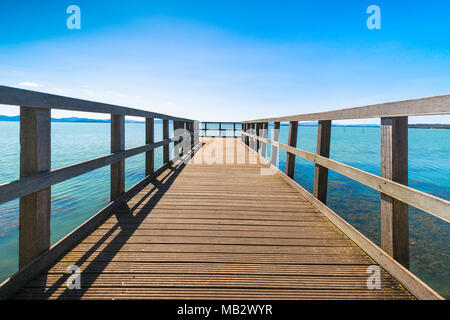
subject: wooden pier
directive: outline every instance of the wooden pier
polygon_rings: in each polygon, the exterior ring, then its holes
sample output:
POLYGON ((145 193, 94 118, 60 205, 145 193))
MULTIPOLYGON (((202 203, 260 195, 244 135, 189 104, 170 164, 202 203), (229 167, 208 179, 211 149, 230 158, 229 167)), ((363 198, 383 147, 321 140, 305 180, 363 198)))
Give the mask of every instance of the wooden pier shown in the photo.
POLYGON ((408 115, 450 113, 450 95, 385 105, 372 106, 326 113, 243 122, 240 137, 236 138, 237 125, 233 122, 232 137, 199 137, 200 126, 196 121, 138 110, 27 91, 0 86, 0 103, 27 106, 21 108, 21 144, 28 147, 21 151, 21 179, 0 186, 0 203, 21 197, 20 270, 0 286, 0 298, 31 299, 443 299, 439 295, 409 271, 407 232, 407 203, 449 222, 449 202, 410 188, 403 178, 405 170, 405 133, 408 115), (47 164, 49 157, 49 109, 54 107, 71 110, 111 113, 111 154, 69 167, 52 170, 47 164), (111 203, 52 247, 49 242, 50 190, 51 185, 107 165, 111 165, 111 203), (378 247, 326 206, 328 168, 380 191, 382 204, 382 248, 378 247), (328 159, 332 119, 382 117, 382 177, 376 176, 328 159), (124 151, 124 115, 146 117, 146 145, 124 151), (129 190, 124 190, 124 158, 146 152, 146 178, 129 190), (319 120, 317 154, 296 148, 298 121, 319 120), (293 180, 296 155, 316 163, 314 193, 310 194, 293 180), (278 142, 278 130, 282 121, 290 121, 288 146, 278 142), (163 141, 154 143, 154 118, 163 119, 163 141), (279 149, 287 150, 286 172, 280 171, 275 165, 279 149), (154 170, 154 149, 163 146, 164 166, 154 170), (71 288, 73 274, 67 270, 74 266, 78 269, 80 287, 71 288), (371 278, 379 270, 379 286, 374 287, 371 278), (268 122, 274 122, 274 132, 268 140, 268 122), (174 142, 174 157, 170 161, 168 145, 174 142), (169 121, 173 121, 174 136, 169 139, 169 121), (271 158, 266 160, 266 151, 271 147, 271 158))

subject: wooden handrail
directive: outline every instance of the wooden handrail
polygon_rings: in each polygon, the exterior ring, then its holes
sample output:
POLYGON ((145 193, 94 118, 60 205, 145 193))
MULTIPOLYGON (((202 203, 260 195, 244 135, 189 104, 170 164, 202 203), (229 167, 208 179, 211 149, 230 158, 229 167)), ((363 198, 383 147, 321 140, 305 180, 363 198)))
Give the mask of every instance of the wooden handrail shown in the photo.
POLYGON ((176 117, 169 115, 115 105, 91 101, 67 97, 39 92, 21 89, 5 86, 0 86, 0 104, 27 107, 66 110, 117 115, 131 116, 162 119, 186 122, 192 122, 195 120, 176 117))
POLYGON ((379 118, 384 117, 417 116, 444 114, 450 114, 450 94, 442 95, 430 97, 377 104, 359 107, 349 108, 323 112, 270 118, 243 121, 242 123, 279 122, 298 121, 340 120, 351 119, 379 118))
POLYGON ((248 136, 286 151, 302 158, 320 165, 361 183, 369 187, 429 213, 438 218, 446 222, 450 222, 450 202, 445 200, 390 180, 350 166, 334 160, 297 148, 265 138, 244 132, 243 135, 248 136))
POLYGON ((82 162, 65 167, 29 176, 13 181, 6 183, 0 185, 0 204, 10 201, 41 190, 51 186, 65 181, 83 174, 103 167, 142 153, 147 152, 156 148, 167 145, 178 140, 185 136, 179 136, 169 139, 163 140, 157 143, 149 144, 118 152, 94 159, 82 162))

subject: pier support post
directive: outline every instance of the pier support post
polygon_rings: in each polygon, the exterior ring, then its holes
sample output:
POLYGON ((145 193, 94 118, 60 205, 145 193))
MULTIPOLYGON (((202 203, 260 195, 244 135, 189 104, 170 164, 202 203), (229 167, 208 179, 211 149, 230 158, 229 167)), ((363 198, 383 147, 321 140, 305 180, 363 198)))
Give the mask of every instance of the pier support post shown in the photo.
MULTIPOLYGON (((111 115, 111 153, 122 151, 125 149, 125 116, 121 115, 111 115)), ((111 164, 111 184, 110 193, 111 201, 113 201, 118 197, 125 192, 125 160, 123 159, 115 163, 111 164)))
MULTIPOLYGON (((257 151, 257 140, 256 138, 252 138, 252 149, 256 151, 257 151)), ((252 123, 252 133, 253 135, 257 135, 257 125, 256 123, 252 123)))
POLYGON ((197 121, 194 121, 193 126, 194 134, 193 132, 194 136, 194 145, 197 145, 199 142, 199 121, 195 120, 197 121))
MULTIPOLYGON (((146 144, 153 144, 154 142, 154 118, 146 118, 146 144)), ((154 172, 154 151, 153 149, 146 152, 146 167, 145 171, 146 177, 154 172)))
MULTIPOLYGON (((163 140, 165 140, 169 139, 169 120, 165 119, 163 119, 163 140)), ((165 164, 169 162, 169 144, 167 144, 163 146, 163 164, 165 164)))
MULTIPOLYGON (((242 126, 243 132, 247 133, 248 124, 243 124, 242 126)), ((244 144, 248 145, 249 141, 248 143, 248 138, 247 136, 243 136, 244 142, 244 144)))
MULTIPOLYGON (((266 122, 264 123, 262 123, 261 126, 262 130, 261 131, 261 135, 263 138, 267 138, 268 134, 268 123, 266 122)), ((267 145, 265 142, 261 142, 261 155, 264 159, 266 156, 267 149, 267 145)))
MULTIPOLYGON (((178 121, 174 121, 173 124, 173 129, 174 139, 176 136, 177 140, 179 135, 180 136, 182 134, 181 130, 184 126, 182 122, 178 121)), ((178 140, 174 141, 174 158, 181 155, 181 146, 182 140, 178 140)))
POLYGON ((190 141, 190 146, 191 150, 193 150, 195 145, 195 135, 194 122, 188 122, 186 123, 187 129, 188 133, 189 131, 190 141))
MULTIPOLYGON (((320 120, 318 123, 317 141, 316 150, 316 154, 325 157, 329 157, 330 150, 331 128, 331 120, 320 120)), ((327 196, 328 174, 328 168, 315 164, 314 184, 313 191, 313 195, 319 200, 326 205, 327 196)))
MULTIPOLYGON (((404 185, 408 185, 408 117, 393 117, 391 118, 381 118, 381 176, 404 185)), ((408 213, 408 205, 398 200, 381 193, 381 243, 382 249, 407 268, 409 268, 409 236, 408 213)))
MULTIPOLYGON (((290 121, 289 128, 288 145, 295 148, 297 145, 298 122, 299 121, 290 121)), ((288 176, 292 179, 294 178, 295 160, 295 154, 290 154, 292 153, 287 152, 286 167, 286 175, 288 176)))
MULTIPOLYGON (((22 268, 40 254, 49 248, 50 244, 51 187, 39 191, 20 198, 19 229, 19 268, 22 268)), ((20 109, 20 178, 51 170, 51 136, 50 109, 22 107, 20 109)))
MULTIPOLYGON (((271 146, 271 162, 275 167, 277 163, 278 151, 278 147, 273 144, 271 146)), ((272 139, 274 142, 278 142, 279 140, 280 122, 274 122, 274 127, 272 139)))
MULTIPOLYGON (((261 131, 261 123, 256 123, 256 133, 255 133, 257 137, 260 137, 261 131)), ((257 139, 255 139, 256 144, 255 149, 257 152, 258 154, 260 150, 260 145, 261 145, 259 140, 257 139)))

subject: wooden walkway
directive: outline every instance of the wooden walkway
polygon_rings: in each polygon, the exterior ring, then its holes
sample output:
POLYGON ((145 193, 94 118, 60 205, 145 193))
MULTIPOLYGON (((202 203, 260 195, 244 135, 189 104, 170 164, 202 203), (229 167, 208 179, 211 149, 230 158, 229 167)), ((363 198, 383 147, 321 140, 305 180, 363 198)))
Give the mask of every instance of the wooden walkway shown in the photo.
POLYGON ((376 263, 279 176, 267 174, 267 164, 252 161, 254 154, 238 139, 207 139, 201 149, 187 165, 179 161, 163 172, 97 229, 77 245, 52 267, 29 283, 14 298, 53 299, 174 299, 414 299, 412 295, 385 271, 381 271, 381 289, 367 289, 367 267, 376 263), (67 289, 66 282, 69 276, 66 269, 73 265, 79 266, 81 271, 81 289, 67 289), (213 158, 228 160, 229 164, 210 164, 213 158))

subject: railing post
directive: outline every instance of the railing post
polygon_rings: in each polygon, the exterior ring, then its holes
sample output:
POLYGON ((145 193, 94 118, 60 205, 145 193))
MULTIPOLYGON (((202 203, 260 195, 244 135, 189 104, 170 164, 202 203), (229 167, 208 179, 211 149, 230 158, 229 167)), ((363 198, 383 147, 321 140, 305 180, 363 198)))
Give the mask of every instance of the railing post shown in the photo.
MULTIPOLYGON (((408 185, 408 117, 393 117, 391 118, 381 118, 381 176, 404 185, 408 185)), ((381 241, 382 249, 407 268, 409 268, 409 237, 408 214, 408 205, 385 194, 381 194, 381 241)))
MULTIPOLYGON (((165 119, 163 119, 163 140, 165 140, 169 139, 169 120, 165 119)), ((170 159, 169 152, 169 144, 165 144, 163 147, 163 163, 165 164, 169 162, 169 157, 170 159)))
MULTIPOLYGON (((268 123, 266 122, 261 124, 262 130, 262 136, 263 138, 267 138, 268 134, 268 123)), ((261 145, 261 155, 264 159, 266 157, 267 145, 265 142, 262 142, 261 145)))
MULTIPOLYGON (((252 135, 256 135, 256 123, 252 123, 251 126, 251 130, 252 128, 251 133, 252 135)), ((253 137, 251 140, 251 147, 254 151, 256 148, 256 139, 253 137)))
MULTIPOLYGON (((22 268, 40 254, 49 248, 50 244, 51 187, 39 191, 20 198, 19 237, 19 268, 22 268)), ((21 107, 20 110, 20 178, 51 170, 51 136, 50 109, 21 107)))
MULTIPOLYGON (((111 115, 111 153, 122 151, 125 149, 125 116, 121 115, 111 115)), ((123 159, 115 163, 111 164, 111 184, 110 193, 111 201, 113 201, 123 193, 125 192, 125 160, 123 159)))
POLYGON ((233 137, 236 138, 236 123, 233 123, 233 137))
MULTIPOLYGON (((318 123, 317 141, 316 150, 316 154, 325 157, 329 158, 330 149, 331 127, 331 120, 320 120, 318 123)), ((327 195, 328 173, 328 169, 317 164, 315 164, 314 184, 313 191, 313 195, 319 200, 326 205, 327 195)))
MULTIPOLYGON (((297 145, 298 122, 299 121, 290 121, 289 128, 288 145, 295 148, 297 145)), ((290 154, 292 153, 287 152, 286 167, 286 175, 293 179, 294 178, 295 160, 295 154, 290 154)))
POLYGON ((219 121, 219 137, 223 136, 222 135, 222 131, 221 124, 219 121))
POLYGON ((194 145, 197 145, 199 142, 199 123, 196 119, 193 124, 194 136, 194 145))
POLYGON ((194 122, 187 122, 188 130, 190 136, 191 146, 191 150, 193 150, 195 146, 195 135, 194 122))
MULTIPOLYGON (((260 135, 261 123, 256 123, 256 136, 259 137, 260 137, 260 135)), ((254 139, 256 140, 256 149, 254 149, 258 152, 256 153, 259 153, 260 145, 260 141, 258 139, 254 139)))
MULTIPOLYGON (((178 121, 174 121, 173 124, 173 131, 174 137, 176 137, 180 135, 180 129, 182 129, 184 127, 183 122, 178 121)), ((174 142, 174 158, 178 156, 181 156, 181 150, 182 140, 178 140, 174 142)))
MULTIPOLYGON (((275 166, 276 166, 278 154, 278 147, 272 144, 271 149, 271 163, 275 166)), ((274 122, 274 128, 272 140, 276 142, 280 141, 279 140, 280 122, 274 122)))
MULTIPOLYGON (((146 144, 153 144, 154 142, 154 118, 146 118, 146 144)), ((151 175, 154 171, 154 151, 153 149, 146 152, 146 167, 145 172, 146 176, 151 175)))
MULTIPOLYGON (((246 123, 244 124, 243 125, 243 131, 246 133, 248 133, 248 124, 246 123)), ((248 136, 243 136, 244 138, 244 142, 247 146, 249 145, 249 141, 248 136)))

